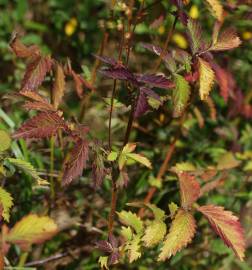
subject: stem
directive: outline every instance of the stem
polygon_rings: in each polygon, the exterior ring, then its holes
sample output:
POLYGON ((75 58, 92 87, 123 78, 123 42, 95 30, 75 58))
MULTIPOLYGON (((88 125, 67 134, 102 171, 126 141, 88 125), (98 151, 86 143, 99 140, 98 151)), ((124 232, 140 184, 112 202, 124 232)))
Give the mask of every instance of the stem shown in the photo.
POLYGON ((168 33, 164 46, 160 55, 159 56, 158 62, 157 63, 154 69, 154 72, 156 72, 159 67, 166 52, 170 41, 172 37, 174 31, 178 20, 178 15, 176 15, 174 19, 173 24, 169 32, 168 33))
POLYGON ((50 187, 51 199, 54 200, 55 196, 54 182, 53 175, 52 177, 54 170, 54 152, 55 142, 55 138, 53 135, 50 139, 50 187))
POLYGON ((22 268, 25 264, 29 254, 28 252, 23 252, 25 253, 22 253, 19 259, 18 266, 18 267, 22 268))
MULTIPOLYGON (((179 129, 176 136, 175 137, 169 146, 167 150, 165 158, 158 172, 157 177, 156 177, 158 181, 162 182, 162 178, 166 172, 170 161, 174 153, 176 147, 176 143, 178 139, 180 136, 181 131, 181 127, 183 124, 185 117, 185 115, 183 115, 180 120, 179 125, 179 129)), ((144 199, 144 203, 149 203, 157 190, 157 188, 152 186, 149 190, 145 198, 144 199)), ((138 213, 139 217, 142 217, 144 213, 144 208, 141 208, 138 213)))

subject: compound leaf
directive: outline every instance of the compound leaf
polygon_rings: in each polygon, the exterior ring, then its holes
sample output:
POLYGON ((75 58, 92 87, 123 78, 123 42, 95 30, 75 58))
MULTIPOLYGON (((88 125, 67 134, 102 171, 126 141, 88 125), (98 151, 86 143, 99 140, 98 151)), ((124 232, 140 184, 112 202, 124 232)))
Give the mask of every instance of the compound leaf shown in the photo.
POLYGON ((13 199, 10 193, 8 192, 4 189, 0 187, 0 205, 2 209, 1 210, 1 214, 4 220, 8 222, 9 222, 10 214, 10 209, 13 205, 13 199))

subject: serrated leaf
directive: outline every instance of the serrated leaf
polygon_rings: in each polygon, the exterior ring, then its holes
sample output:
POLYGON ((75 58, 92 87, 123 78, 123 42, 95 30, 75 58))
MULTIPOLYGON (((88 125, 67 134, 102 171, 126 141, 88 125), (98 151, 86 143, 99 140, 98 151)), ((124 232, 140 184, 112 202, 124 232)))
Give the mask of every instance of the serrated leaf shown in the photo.
POLYGON ((161 221, 155 220, 149 225, 147 227, 144 233, 142 240, 145 244, 146 247, 152 247, 156 245, 162 241, 166 233, 166 225, 165 223, 161 221))
POLYGON ((10 146, 11 144, 11 139, 9 135, 6 131, 2 130, 0 130, 0 139, 1 137, 0 144, 0 152, 6 151, 10 146))
POLYGON ((233 213, 229 211, 225 211, 223 207, 212 205, 207 205, 197 208, 208 220, 215 232, 219 235, 226 245, 232 249, 240 260, 243 261, 245 254, 245 240, 243 230, 239 221, 237 217, 233 215, 233 213))
POLYGON ((189 175, 188 173, 182 172, 183 173, 178 173, 179 182, 180 190, 181 206, 185 209, 190 209, 193 203, 199 198, 200 190, 200 186, 199 184, 193 175, 189 175))
POLYGON ((128 249, 128 254, 129 262, 131 263, 135 261, 136 260, 141 257, 141 251, 140 253, 141 244, 140 246, 141 240, 141 236, 139 235, 135 235, 133 239, 131 241, 127 242, 126 249, 127 251, 128 249))
POLYGON ((198 61, 199 59, 199 64, 200 82, 200 87, 199 91, 201 100, 206 100, 208 96, 211 91, 214 84, 215 77, 214 72, 211 67, 210 64, 201 58, 199 56, 198 61))
POLYGON ((14 226, 5 236, 5 241, 15 244, 19 245, 21 249, 27 250, 31 244, 38 244, 42 243, 51 238, 58 232, 58 228, 56 224, 50 217, 46 216, 40 217, 34 214, 31 214, 24 217, 18 222, 14 226))
POLYGON ((27 58, 37 54, 38 55, 40 54, 40 50, 39 50, 38 46, 34 45, 30 46, 29 47, 23 44, 18 37, 17 33, 14 33, 14 34, 11 41, 10 42, 10 46, 13 51, 16 55, 18 57, 23 58, 27 58))
POLYGON ((220 1, 218 0, 204 0, 209 4, 212 15, 220 21, 224 20, 223 19, 223 8, 220 1))
POLYGON ((187 25, 187 26, 189 33, 189 37, 191 50, 193 54, 195 54, 201 49, 202 37, 202 31, 200 25, 196 20, 190 19, 189 18, 187 25))
POLYGON ((126 239, 124 240, 130 241, 132 239, 133 235, 133 233, 130 227, 124 227, 124 225, 121 229, 121 235, 126 239))
POLYGON ((190 95, 190 86, 188 82, 186 81, 184 77, 178 74, 175 74, 174 76, 176 87, 173 91, 173 115, 174 117, 178 117, 182 115, 188 103, 190 95))
POLYGON ((7 158, 6 160, 15 166, 22 170, 27 174, 34 178, 38 183, 39 184, 48 184, 48 182, 47 181, 42 179, 39 175, 35 168, 34 168, 32 164, 27 161, 19 159, 11 158, 7 158))
POLYGON ((126 155, 128 159, 129 158, 130 158, 138 162, 151 169, 152 167, 151 162, 145 157, 139 154, 134 153, 130 153, 126 155))
POLYGON ((13 205, 13 199, 10 193, 8 192, 4 189, 0 187, 0 206, 2 209, 1 214, 4 220, 8 222, 9 222, 10 214, 10 209, 13 205))
POLYGON ((42 138, 52 136, 56 134, 58 130, 63 129, 67 129, 66 123, 65 122, 62 117, 61 117, 55 112, 42 112, 28 120, 13 134, 13 138, 17 139, 18 138, 42 138))
POLYGON ((64 168, 62 181, 63 185, 65 185, 70 184, 73 180, 81 175, 83 170, 86 166, 87 161, 88 159, 89 145, 87 141, 80 139, 78 139, 75 145, 70 153, 70 157, 68 161, 64 164, 64 168))
POLYGON ((110 269, 108 267, 108 256, 100 256, 98 262, 102 270, 103 269, 108 269, 106 270, 110 269))
POLYGON ((173 221, 172 222, 171 227, 162 247, 161 252, 159 255, 158 261, 164 261, 164 260, 169 258, 173 255, 174 255, 184 247, 186 247, 192 240, 194 236, 196 228, 196 225, 194 217, 188 212, 184 210, 180 209, 177 213, 173 221))
POLYGON ((39 55, 40 56, 33 57, 31 61, 28 63, 24 77, 21 84, 21 91, 26 90, 33 91, 37 89, 41 84, 45 78, 46 74, 51 70, 53 61, 52 60, 49 56, 44 57, 39 55))
POLYGON ((221 51, 233 49, 239 47, 241 43, 241 41, 236 32, 233 28, 229 28, 219 35, 219 36, 216 41, 216 42, 213 43, 210 49, 210 50, 215 51, 221 51))
POLYGON ((100 256, 98 262, 102 270, 103 269, 108 269, 106 270, 110 269, 108 267, 108 256, 100 256))
POLYGON ((172 81, 171 81, 163 75, 149 74, 139 74, 135 75, 138 82, 140 83, 144 83, 148 85, 149 86, 157 87, 161 88, 166 89, 173 87, 173 85, 172 81))
POLYGON ((129 226, 133 228, 137 234, 138 234, 142 233, 143 229, 143 223, 141 219, 134 213, 130 212, 132 211, 127 211, 123 210, 123 211, 117 213, 121 222, 122 223, 127 226, 129 226))
POLYGON ((62 67, 59 63, 57 63, 55 69, 55 79, 53 87, 52 96, 52 103, 55 109, 57 109, 62 100, 64 94, 65 88, 65 78, 64 71, 62 67))

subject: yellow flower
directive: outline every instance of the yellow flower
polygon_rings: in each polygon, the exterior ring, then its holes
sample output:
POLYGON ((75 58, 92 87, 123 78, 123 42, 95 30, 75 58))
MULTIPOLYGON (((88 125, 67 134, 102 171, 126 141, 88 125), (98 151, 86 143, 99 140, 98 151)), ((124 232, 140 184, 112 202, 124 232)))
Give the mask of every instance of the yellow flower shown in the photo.
POLYGON ((248 31, 246 31, 242 33, 242 37, 244 40, 248 40, 252 39, 252 32, 248 31))
POLYGON ((196 19, 199 17, 199 11, 197 6, 196 5, 192 5, 191 10, 190 8, 189 14, 191 18, 196 19))
POLYGON ((165 28, 162 24, 158 29, 158 33, 161 35, 163 35, 165 32, 165 28))
POLYGON ((76 28, 78 23, 76 18, 72 18, 66 23, 65 28, 65 33, 68 37, 69 36, 73 35, 76 30, 76 28))
POLYGON ((177 33, 173 35, 172 40, 175 43, 182 49, 186 49, 188 47, 188 43, 184 36, 178 33, 177 33))

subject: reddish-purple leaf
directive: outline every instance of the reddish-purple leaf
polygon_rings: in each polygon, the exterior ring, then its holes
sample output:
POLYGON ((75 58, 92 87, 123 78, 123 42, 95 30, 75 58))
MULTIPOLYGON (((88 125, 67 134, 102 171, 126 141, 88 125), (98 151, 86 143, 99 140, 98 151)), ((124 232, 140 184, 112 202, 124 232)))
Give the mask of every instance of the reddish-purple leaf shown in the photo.
POLYGON ((141 116, 146 113, 149 109, 149 106, 146 95, 143 91, 140 91, 136 106, 134 114, 134 117, 137 118, 141 116))
POLYGON ((82 77, 84 76, 80 76, 82 75, 75 73, 72 69, 72 76, 74 81, 77 94, 81 99, 83 96, 84 90, 87 89, 93 89, 93 86, 82 77))
POLYGON ((93 55, 96 56, 94 57, 100 60, 101 62, 114 66, 116 66, 118 63, 115 59, 110 57, 97 55, 93 55))
POLYGON ((161 88, 168 89, 174 87, 174 83, 168 79, 163 75, 149 74, 137 74, 136 77, 138 82, 147 84, 148 85, 161 88))
POLYGON ((81 176, 83 170, 86 166, 86 165, 88 158, 89 146, 87 141, 80 139, 76 142, 76 143, 70 154, 69 160, 64 164, 64 169, 62 182, 64 186, 65 185, 70 184, 74 179, 80 176, 81 176))
POLYGON ((97 242, 96 245, 98 249, 102 251, 107 253, 111 253, 113 252, 113 248, 112 244, 107 241, 103 240, 101 240, 97 242))
POLYGON ((22 81, 21 87, 21 91, 28 90, 33 91, 37 89, 41 84, 45 78, 46 74, 51 70, 53 61, 49 56, 45 57, 39 56, 37 56, 32 58, 32 60, 28 63, 24 77, 22 81))
POLYGON ((55 112, 41 112, 36 116, 28 120, 13 134, 13 138, 42 138, 52 136, 56 134, 59 129, 67 129, 67 126, 65 122, 62 117, 61 117, 55 112))
POLYGON ((239 259, 243 261, 245 254, 245 244, 244 233, 240 223, 237 217, 233 215, 233 213, 229 211, 225 211, 223 207, 212 205, 206 205, 198 208, 198 209, 208 220, 214 230, 221 238, 228 247, 232 248, 235 253, 239 259))

